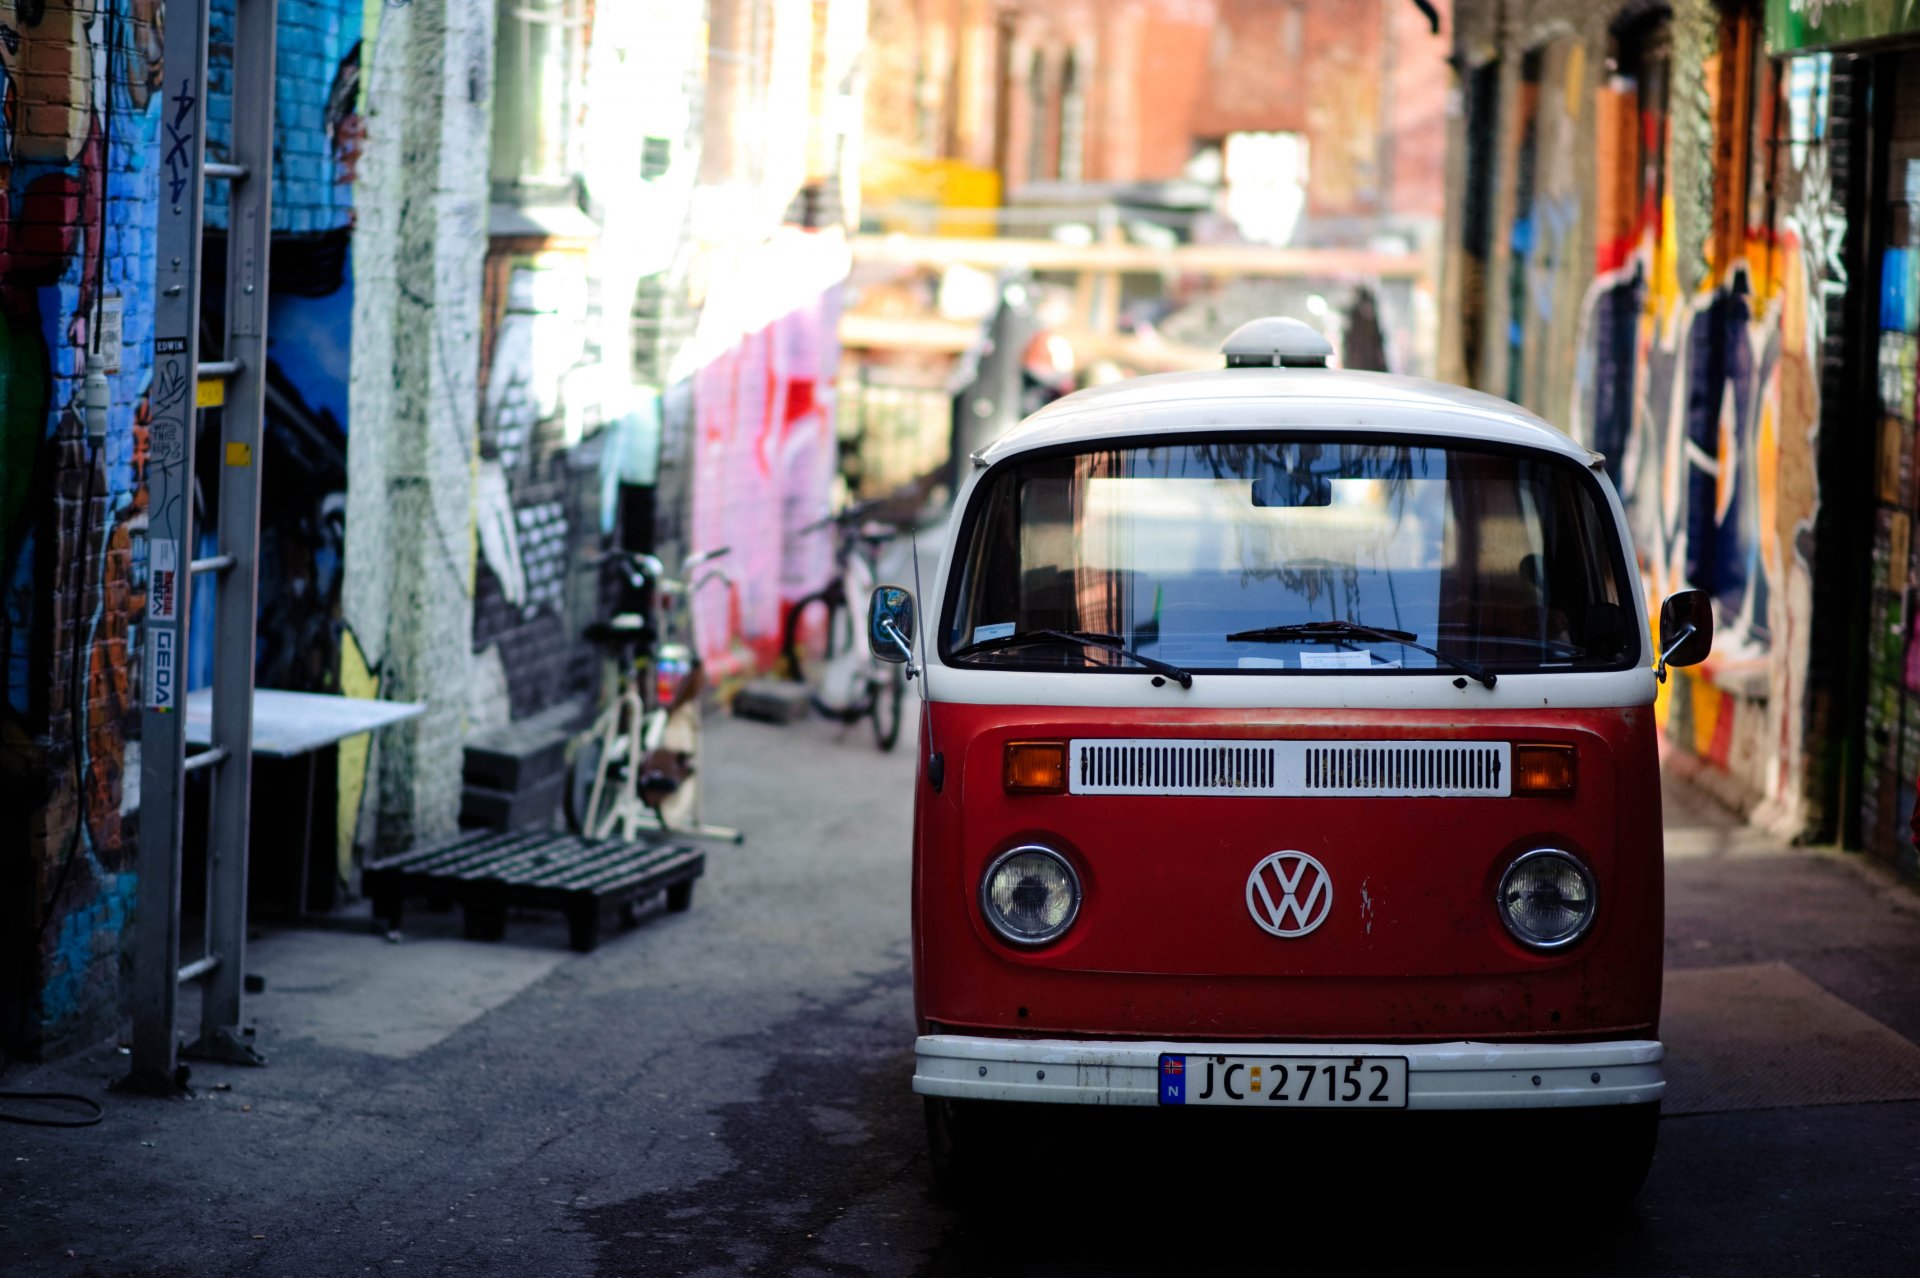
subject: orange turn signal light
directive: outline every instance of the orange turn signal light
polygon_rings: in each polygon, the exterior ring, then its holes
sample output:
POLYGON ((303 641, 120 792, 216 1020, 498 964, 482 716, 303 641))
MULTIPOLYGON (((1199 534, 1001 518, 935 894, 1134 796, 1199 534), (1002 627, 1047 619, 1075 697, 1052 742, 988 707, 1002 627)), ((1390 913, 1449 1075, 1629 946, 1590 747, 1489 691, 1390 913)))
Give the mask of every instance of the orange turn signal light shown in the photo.
POLYGON ((1066 743, 1062 741, 1017 741, 1007 743, 1004 749, 1003 786, 1008 793, 1064 793, 1067 787, 1066 743))
POLYGON ((1573 746, 1548 744, 1517 744, 1513 751, 1513 794, 1570 794, 1576 789, 1576 752, 1573 746))

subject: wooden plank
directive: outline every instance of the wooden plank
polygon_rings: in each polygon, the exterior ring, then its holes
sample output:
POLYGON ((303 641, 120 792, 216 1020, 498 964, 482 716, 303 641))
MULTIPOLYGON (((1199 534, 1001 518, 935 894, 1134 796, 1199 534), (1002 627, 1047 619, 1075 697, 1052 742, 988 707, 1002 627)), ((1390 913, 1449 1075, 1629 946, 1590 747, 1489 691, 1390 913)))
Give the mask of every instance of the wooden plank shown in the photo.
POLYGON ((659 879, 663 876, 670 876, 689 866, 694 867, 690 877, 697 877, 704 874, 705 853, 692 849, 685 849, 683 855, 641 866, 619 867, 594 882, 591 887, 596 894, 607 895, 623 891, 633 882, 659 879))
POLYGON ((1429 271, 1421 254, 1338 248, 1272 248, 1238 245, 1180 245, 1167 249, 1129 243, 1073 245, 1045 239, 948 237, 887 234, 854 236, 852 247, 855 263, 937 267, 967 265, 991 271, 1022 268, 1035 271, 1141 274, 1202 274, 1220 276, 1258 276, 1302 279, 1319 278, 1424 279, 1429 271))
POLYGON ((514 881, 531 875, 536 878, 548 877, 565 867, 585 859, 603 856, 610 850, 617 850, 619 845, 599 844, 584 839, 570 842, 547 841, 512 854, 466 865, 458 871, 458 877, 470 880, 492 879, 502 881, 514 881))
POLYGON ((636 854, 604 859, 591 864, 583 863, 570 869, 565 875, 555 876, 556 881, 563 880, 571 884, 597 880, 612 872, 627 870, 643 870, 655 864, 662 863, 689 852, 699 851, 686 845, 663 844, 645 848, 636 854))
POLYGON ((490 851, 511 844, 523 843, 541 836, 542 832, 526 831, 495 830, 438 841, 369 863, 363 872, 384 872, 394 870, 417 870, 434 864, 449 863, 474 853, 490 851))

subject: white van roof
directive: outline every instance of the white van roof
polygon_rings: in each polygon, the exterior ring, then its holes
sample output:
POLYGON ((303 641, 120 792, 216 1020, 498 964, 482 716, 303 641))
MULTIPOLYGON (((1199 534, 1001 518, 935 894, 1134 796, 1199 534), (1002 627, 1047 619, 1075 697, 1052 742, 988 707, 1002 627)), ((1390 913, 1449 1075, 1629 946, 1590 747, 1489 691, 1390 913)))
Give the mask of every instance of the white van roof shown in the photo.
POLYGON ((1317 428, 1377 432, 1383 436, 1441 436, 1466 441, 1520 446, 1559 453, 1589 466, 1603 458, 1517 405, 1484 393, 1419 378, 1311 367, 1241 367, 1222 370, 1151 375, 1076 392, 1032 415, 975 456, 988 465, 1019 453, 1056 446, 1088 446, 1109 438, 1317 428))

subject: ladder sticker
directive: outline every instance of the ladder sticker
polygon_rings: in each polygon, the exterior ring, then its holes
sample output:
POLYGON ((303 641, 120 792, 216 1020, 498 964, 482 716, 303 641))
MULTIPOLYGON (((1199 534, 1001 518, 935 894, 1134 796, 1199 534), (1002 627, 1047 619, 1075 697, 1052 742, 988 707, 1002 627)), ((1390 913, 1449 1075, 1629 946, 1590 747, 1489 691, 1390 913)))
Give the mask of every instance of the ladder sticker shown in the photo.
POLYGON ((163 539, 150 542, 148 617, 150 621, 173 621, 177 615, 177 580, 178 542, 172 539, 163 539))
POLYGON ((150 428, 150 460, 157 465, 166 466, 182 460, 184 448, 184 434, 181 422, 171 417, 159 417, 154 420, 150 428))
POLYGON ((156 711, 167 712, 175 709, 177 700, 177 668, 175 658, 177 630, 174 626, 159 626, 150 631, 153 655, 148 683, 148 707, 156 711))
POLYGON ((187 353, 187 339, 183 337, 164 337, 155 339, 155 355, 182 354, 187 353))
POLYGON ((225 401, 225 381, 217 377, 206 377, 198 380, 196 388, 196 406, 201 408, 222 407, 225 401))

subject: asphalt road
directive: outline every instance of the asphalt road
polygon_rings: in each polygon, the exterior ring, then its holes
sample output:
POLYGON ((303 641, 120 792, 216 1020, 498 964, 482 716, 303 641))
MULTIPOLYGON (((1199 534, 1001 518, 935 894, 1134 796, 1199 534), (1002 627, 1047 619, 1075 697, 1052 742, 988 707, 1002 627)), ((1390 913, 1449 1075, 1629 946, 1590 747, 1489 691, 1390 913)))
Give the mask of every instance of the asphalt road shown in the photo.
POLYGON ((106 1121, 76 1132, 0 1125, 0 1275, 1001 1275, 1376 1272, 1863 1275, 1920 1273, 1920 1099, 1869 1101, 1920 1057, 1920 921, 1914 898, 1831 855, 1774 848, 1679 795, 1670 801, 1669 1012, 1685 995, 1689 1113, 1667 1118, 1649 1185, 1631 1211, 1607 1215, 1557 1187, 1555 1171, 1580 1151, 1549 1125, 1435 1124, 1276 1133, 1146 1112, 1046 1115, 1009 1133, 1004 1174, 964 1213, 933 1200, 911 1073, 907 920, 911 742, 882 757, 862 730, 713 721, 706 744, 709 815, 749 830, 746 846, 716 848, 689 914, 654 916, 585 957, 568 954, 556 922, 516 915, 502 944, 460 942, 454 916, 418 916, 397 945, 357 930, 265 936, 251 955, 268 988, 251 1003, 268 1069, 195 1066, 193 1100, 144 1100, 103 1091, 126 1065, 112 1045, 52 1067, 11 1069, 0 1086, 99 1095, 106 1121), (1738 1012, 1764 1009, 1763 1042, 1745 1043, 1738 1012))

